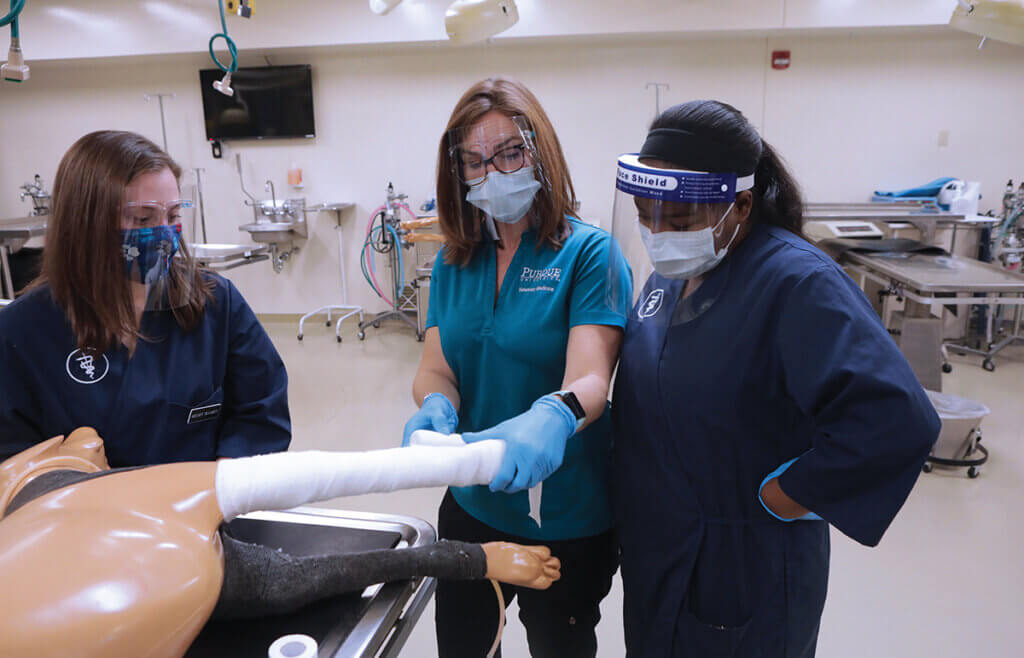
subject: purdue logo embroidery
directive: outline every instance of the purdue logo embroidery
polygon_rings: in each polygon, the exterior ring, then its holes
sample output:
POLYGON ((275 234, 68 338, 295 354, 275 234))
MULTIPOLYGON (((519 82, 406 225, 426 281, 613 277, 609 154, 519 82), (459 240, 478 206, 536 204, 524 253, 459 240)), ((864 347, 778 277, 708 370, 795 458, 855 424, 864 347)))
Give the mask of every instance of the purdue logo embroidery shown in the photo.
POLYGON ((81 384, 93 384, 102 380, 107 374, 109 370, 109 362, 106 356, 101 354, 98 358, 79 349, 72 352, 68 355, 66 362, 66 371, 73 380, 81 384))

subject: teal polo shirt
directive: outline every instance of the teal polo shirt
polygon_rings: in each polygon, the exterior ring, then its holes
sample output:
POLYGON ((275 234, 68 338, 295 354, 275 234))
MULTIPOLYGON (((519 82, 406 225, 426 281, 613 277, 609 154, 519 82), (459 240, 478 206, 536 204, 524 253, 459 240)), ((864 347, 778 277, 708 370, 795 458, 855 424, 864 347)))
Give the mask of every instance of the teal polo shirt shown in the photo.
MULTIPOLYGON (((607 232, 570 217, 570 234, 557 252, 547 244, 537 245, 535 231, 525 232, 496 298, 496 250, 491 242, 482 243, 467 266, 449 265, 440 254, 432 271, 427 327, 438 326, 443 353, 457 380, 461 399, 459 433, 483 431, 528 410, 536 399, 562 388, 569 331, 574 326, 591 324, 624 327, 631 294, 631 275, 626 265, 610 274, 607 255, 612 238, 607 232), (609 278, 619 294, 608 295, 609 278), (611 308, 609 299, 621 300, 620 307, 611 308)), ((532 539, 553 540, 586 537, 602 533, 611 527, 608 487, 608 462, 611 444, 610 414, 606 411, 599 419, 569 439, 562 466, 543 483, 540 527, 528 515, 528 495, 525 491, 512 494, 490 492, 487 486, 452 488, 453 495, 462 508, 480 521, 503 532, 532 539)))

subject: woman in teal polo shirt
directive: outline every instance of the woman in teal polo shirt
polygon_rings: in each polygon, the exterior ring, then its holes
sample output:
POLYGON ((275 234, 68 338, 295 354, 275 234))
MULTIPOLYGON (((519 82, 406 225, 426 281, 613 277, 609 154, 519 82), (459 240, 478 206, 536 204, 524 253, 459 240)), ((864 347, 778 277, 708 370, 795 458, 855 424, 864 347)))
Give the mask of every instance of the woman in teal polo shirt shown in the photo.
MULTIPOLYGON (((611 440, 607 398, 611 376, 617 360, 627 309, 610 307, 608 298, 631 300, 629 270, 610 275, 607 258, 609 234, 574 217, 575 194, 561 147, 547 116, 532 93, 519 83, 497 78, 476 83, 456 105, 440 145, 437 192, 445 248, 434 266, 424 352, 413 387, 414 398, 422 407, 406 424, 404 443, 416 429, 462 433, 464 440, 501 439, 507 443, 505 460, 489 487, 449 488, 439 510, 439 535, 452 540, 544 542, 562 562, 562 579, 543 593, 505 586, 505 601, 516 595, 533 657, 595 657, 599 604, 608 591, 618 563, 606 487, 611 440), (528 490, 543 482, 539 522, 529 515, 528 490), (608 276, 614 276, 623 294, 608 296, 608 276)), ((439 653, 446 658, 485 656, 495 635, 494 592, 488 583, 440 582, 437 590, 436 619, 439 653)))

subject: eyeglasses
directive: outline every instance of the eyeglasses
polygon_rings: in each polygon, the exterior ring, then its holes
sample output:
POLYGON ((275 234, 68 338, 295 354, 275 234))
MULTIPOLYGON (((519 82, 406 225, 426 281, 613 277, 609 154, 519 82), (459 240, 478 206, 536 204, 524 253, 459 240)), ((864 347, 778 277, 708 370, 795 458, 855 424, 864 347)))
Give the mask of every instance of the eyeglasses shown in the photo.
POLYGON ((456 172, 460 181, 471 186, 478 186, 486 180, 489 165, 502 174, 511 174, 525 167, 527 146, 520 143, 506 146, 496 152, 489 158, 485 158, 479 153, 458 149, 455 155, 455 164, 456 172))
POLYGON ((164 203, 155 201, 130 202, 124 203, 123 215, 123 228, 141 228, 165 224, 175 224, 183 222, 186 215, 192 211, 193 205, 191 201, 180 199, 164 203))

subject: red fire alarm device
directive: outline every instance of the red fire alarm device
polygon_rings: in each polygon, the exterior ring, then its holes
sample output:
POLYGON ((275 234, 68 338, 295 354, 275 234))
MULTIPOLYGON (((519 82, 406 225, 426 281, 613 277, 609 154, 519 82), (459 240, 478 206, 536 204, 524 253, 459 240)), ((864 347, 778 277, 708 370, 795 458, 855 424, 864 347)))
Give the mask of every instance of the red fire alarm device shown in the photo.
POLYGON ((791 52, 788 50, 777 50, 772 52, 772 68, 778 70, 784 70, 789 68, 791 61, 791 52))

